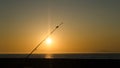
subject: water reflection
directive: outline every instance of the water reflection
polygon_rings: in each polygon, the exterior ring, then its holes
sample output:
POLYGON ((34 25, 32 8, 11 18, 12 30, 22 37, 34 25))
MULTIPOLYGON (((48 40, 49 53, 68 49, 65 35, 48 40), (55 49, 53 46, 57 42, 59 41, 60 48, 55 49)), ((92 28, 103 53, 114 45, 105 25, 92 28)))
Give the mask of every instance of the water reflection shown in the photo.
POLYGON ((54 57, 53 56, 52 54, 46 54, 45 57, 46 59, 50 59, 54 57))

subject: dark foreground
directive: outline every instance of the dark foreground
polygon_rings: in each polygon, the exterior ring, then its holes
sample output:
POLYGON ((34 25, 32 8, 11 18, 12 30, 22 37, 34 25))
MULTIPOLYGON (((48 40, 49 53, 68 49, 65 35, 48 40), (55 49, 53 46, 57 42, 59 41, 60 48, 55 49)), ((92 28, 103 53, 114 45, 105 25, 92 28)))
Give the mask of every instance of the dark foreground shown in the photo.
POLYGON ((0 68, 82 68, 87 67, 91 68, 95 67, 96 68, 101 67, 105 68, 105 67, 107 68, 112 66, 119 68, 120 66, 120 60, 118 59, 42 59, 34 58, 30 59, 18 58, 0 58, 0 68))

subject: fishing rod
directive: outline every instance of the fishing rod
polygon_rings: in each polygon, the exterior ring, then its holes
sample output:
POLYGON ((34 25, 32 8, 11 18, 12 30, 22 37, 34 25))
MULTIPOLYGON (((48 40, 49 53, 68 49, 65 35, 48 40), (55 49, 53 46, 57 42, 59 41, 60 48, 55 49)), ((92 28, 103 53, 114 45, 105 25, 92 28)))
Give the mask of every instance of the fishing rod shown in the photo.
POLYGON ((63 23, 62 21, 61 23, 52 30, 49 35, 47 35, 36 47, 25 57, 28 58, 29 58, 38 47, 46 40, 49 36, 55 32, 55 30, 59 28, 63 23))

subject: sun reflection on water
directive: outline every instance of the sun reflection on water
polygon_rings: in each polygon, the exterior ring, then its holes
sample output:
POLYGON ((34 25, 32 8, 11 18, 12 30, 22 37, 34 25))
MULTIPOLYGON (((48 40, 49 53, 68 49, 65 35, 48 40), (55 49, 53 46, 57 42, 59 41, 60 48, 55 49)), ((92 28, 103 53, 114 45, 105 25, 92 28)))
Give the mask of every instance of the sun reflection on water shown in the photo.
POLYGON ((46 59, 50 59, 54 57, 53 56, 52 54, 46 54, 45 57, 46 59))

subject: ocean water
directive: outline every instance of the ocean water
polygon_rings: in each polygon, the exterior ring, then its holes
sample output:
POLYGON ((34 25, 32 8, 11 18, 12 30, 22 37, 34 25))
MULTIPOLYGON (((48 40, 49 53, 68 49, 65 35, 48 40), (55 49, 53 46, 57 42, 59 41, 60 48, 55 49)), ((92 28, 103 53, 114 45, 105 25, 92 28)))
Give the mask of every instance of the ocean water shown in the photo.
MULTIPOLYGON (((80 53, 78 54, 33 54, 28 58, 40 58, 53 59, 120 59, 120 53, 80 53)), ((27 54, 0 54, 0 58, 26 58, 27 54)))

